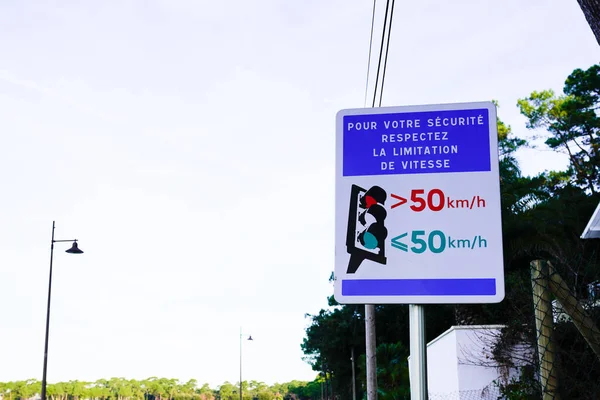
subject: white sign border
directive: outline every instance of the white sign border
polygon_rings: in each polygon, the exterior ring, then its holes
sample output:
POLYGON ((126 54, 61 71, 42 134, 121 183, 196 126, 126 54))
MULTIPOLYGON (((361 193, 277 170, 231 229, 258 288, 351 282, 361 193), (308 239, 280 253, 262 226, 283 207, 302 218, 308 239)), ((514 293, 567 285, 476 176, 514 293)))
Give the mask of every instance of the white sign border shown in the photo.
MULTIPOLYGON (((490 141, 490 173, 494 173, 498 177, 497 188, 498 196, 500 200, 499 159, 497 128, 497 110, 495 104, 490 101, 475 102, 417 105, 397 106, 387 107, 343 109, 336 114, 336 173, 335 190, 337 198, 338 187, 343 179, 348 178, 343 176, 343 117, 351 115, 369 115, 420 112, 463 110, 483 108, 488 110, 488 117, 490 141)), ((341 292, 341 282, 338 278, 337 267, 334 271, 334 299, 341 304, 491 304, 501 302, 505 296, 504 267, 503 253, 501 256, 502 269, 500 273, 487 276, 481 276, 481 278, 496 278, 496 293, 492 295, 479 295, 401 296, 343 296, 341 292)), ((335 239, 336 246, 335 250, 336 266, 340 264, 337 260, 338 256, 348 257, 346 249, 337 247, 338 238, 335 239)), ((501 207, 497 211, 501 229, 501 207)), ((459 172, 468 174, 478 172, 459 172)), ((336 216, 335 226, 337 227, 337 211, 336 216)), ((380 175, 373 175, 375 180, 380 175)), ((502 241, 498 245, 503 248, 502 241)), ((376 276, 371 279, 378 279, 376 276)), ((334 204, 338 203, 338 198, 334 204)))

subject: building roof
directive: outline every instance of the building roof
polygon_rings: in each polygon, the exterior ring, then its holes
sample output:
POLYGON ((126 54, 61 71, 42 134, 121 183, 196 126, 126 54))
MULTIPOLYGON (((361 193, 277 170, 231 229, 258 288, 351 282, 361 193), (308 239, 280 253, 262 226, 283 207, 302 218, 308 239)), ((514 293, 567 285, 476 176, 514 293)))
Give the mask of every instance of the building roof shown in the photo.
MULTIPOLYGON (((458 330, 475 330, 479 331, 484 330, 499 330, 505 327, 507 325, 457 325, 449 327, 450 328, 432 340, 427 344, 427 348, 443 338, 452 332, 458 330)), ((411 355, 409 355, 407 360, 411 360, 411 355)))
POLYGON ((600 203, 599 203, 587 225, 584 230, 581 236, 582 239, 600 238, 600 203))

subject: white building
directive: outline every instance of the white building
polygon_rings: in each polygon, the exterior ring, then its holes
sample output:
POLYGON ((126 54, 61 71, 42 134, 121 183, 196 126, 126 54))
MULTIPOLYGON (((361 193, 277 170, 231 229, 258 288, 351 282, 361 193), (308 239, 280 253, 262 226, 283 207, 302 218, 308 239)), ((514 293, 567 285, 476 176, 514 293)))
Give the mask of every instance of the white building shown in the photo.
POLYGON ((595 210, 593 214, 583 232, 581 236, 582 239, 600 238, 600 203, 595 210))
MULTIPOLYGON (((516 368, 509 369, 498 366, 492 356, 492 350, 503 326, 499 325, 480 325, 476 326, 454 326, 427 344, 427 365, 429 400, 496 400, 500 395, 498 387, 494 382, 505 383, 517 376, 518 372, 516 368)), ((524 347, 517 350, 522 353, 515 357, 516 365, 524 364, 516 360, 526 358, 528 353, 524 347)), ((411 357, 409 357, 409 370, 412 369, 411 357)))

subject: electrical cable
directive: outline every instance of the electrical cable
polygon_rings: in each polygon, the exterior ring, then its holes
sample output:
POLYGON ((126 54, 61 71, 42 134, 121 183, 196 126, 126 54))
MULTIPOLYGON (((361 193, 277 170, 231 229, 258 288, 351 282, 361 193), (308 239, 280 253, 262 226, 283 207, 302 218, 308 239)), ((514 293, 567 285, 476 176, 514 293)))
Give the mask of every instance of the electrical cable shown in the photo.
POLYGON ((374 24, 375 16, 376 4, 376 0, 373 0, 373 5, 372 16, 371 27, 369 47, 368 60, 367 64, 366 81, 365 90, 364 107, 368 106, 367 105, 368 90, 371 60, 372 47, 373 41, 374 24))
POLYGON ((377 96, 377 91, 382 59, 384 46, 388 15, 390 0, 387 0, 386 5, 382 35, 381 44, 379 55, 378 65, 377 69, 374 94, 373 98, 372 107, 375 107, 375 104, 377 96))
POLYGON ((381 107, 386 71, 387 69, 387 61, 388 57, 390 40, 391 36, 392 29, 393 15, 394 10, 395 0, 391 0, 390 18, 388 31, 386 48, 384 64, 382 75, 381 85, 380 90, 379 105, 377 106, 381 107))

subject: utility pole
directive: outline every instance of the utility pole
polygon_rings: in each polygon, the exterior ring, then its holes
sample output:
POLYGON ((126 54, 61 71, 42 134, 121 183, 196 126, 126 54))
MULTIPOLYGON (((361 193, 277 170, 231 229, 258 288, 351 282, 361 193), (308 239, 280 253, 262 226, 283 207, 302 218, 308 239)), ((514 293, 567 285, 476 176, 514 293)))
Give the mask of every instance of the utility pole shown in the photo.
POLYGON ((321 400, 324 400, 323 382, 323 381, 320 382, 321 394, 321 400))
MULTIPOLYGON (((242 368, 242 335, 243 337, 242 331, 242 327, 240 327, 240 359, 239 372, 240 376, 239 387, 239 400, 243 400, 243 389, 242 368)), ((247 339, 249 341, 253 340, 252 336, 250 334, 247 339)))
POLYGON ((376 341, 375 318, 375 305, 365 305, 365 317, 366 339, 366 357, 367 379, 367 400, 377 400, 377 386, 376 341))
POLYGON ((242 377, 242 327, 240 327, 240 359, 239 372, 240 376, 239 391, 239 400, 243 400, 242 377))
POLYGON ((352 373, 352 400, 356 400, 356 386, 355 367, 354 350, 354 346, 352 346, 351 349, 351 353, 352 373))

